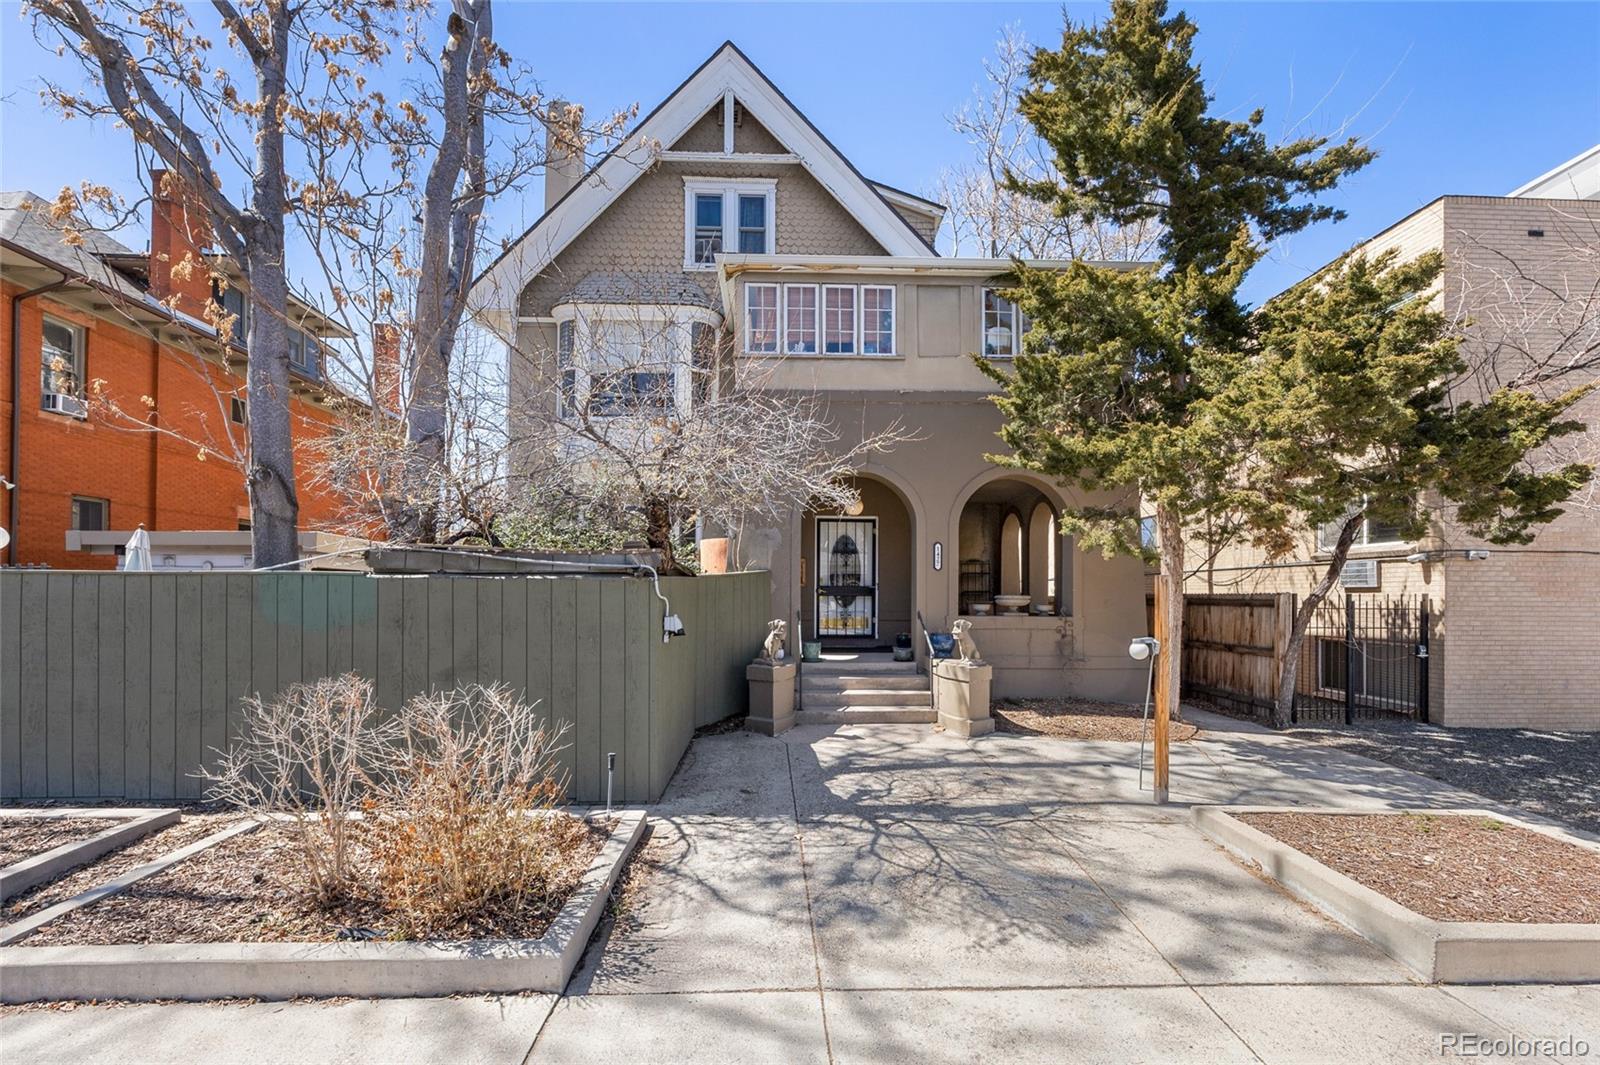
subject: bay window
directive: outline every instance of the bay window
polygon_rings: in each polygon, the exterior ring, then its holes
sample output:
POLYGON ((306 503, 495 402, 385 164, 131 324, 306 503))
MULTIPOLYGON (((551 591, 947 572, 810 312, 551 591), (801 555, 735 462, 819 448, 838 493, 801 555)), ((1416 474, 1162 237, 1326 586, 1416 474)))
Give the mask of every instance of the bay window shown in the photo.
POLYGON ((694 402, 714 394, 716 315, 702 308, 571 304, 556 309, 556 404, 559 417, 605 419, 632 415, 653 416, 690 408, 694 402))
POLYGON ((715 269, 715 256, 729 250, 744 254, 765 254, 774 251, 774 219, 776 178, 685 178, 685 270, 715 269))

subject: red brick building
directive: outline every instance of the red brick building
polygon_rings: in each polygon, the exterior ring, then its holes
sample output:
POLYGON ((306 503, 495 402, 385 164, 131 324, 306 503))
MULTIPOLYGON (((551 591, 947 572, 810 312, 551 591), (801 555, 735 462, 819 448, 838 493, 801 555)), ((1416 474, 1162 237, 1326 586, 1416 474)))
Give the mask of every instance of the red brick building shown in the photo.
MULTIPOLYGON (((67 550, 68 530, 223 530, 248 528, 249 507, 241 466, 247 420, 242 332, 225 344, 204 318, 206 300, 239 304, 235 290, 217 292, 207 270, 172 269, 192 244, 179 207, 165 202, 152 211, 151 253, 138 253, 99 231, 81 233, 82 243, 69 243, 49 216, 49 204, 31 193, 0 195, 0 425, 0 470, 10 485, 0 484, 0 524, 12 535, 4 563, 79 569, 113 567, 115 557, 67 550)), ((298 344, 291 351, 294 391, 292 410, 297 443, 326 434, 341 405, 357 402, 326 381, 321 340, 340 335, 339 327, 304 304, 296 304, 298 344)), ((304 457, 297 462, 301 528, 317 529, 336 516, 338 501, 307 490, 304 457)))

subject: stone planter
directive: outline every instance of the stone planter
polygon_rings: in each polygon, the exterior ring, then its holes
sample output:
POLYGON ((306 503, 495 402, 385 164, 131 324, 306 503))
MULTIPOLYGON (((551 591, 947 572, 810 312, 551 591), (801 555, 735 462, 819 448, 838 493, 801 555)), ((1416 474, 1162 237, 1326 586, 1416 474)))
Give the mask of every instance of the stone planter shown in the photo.
POLYGON ((939 724, 948 732, 965 737, 985 735, 994 731, 995 725, 990 712, 990 695, 993 667, 980 661, 965 661, 958 659, 943 659, 932 662, 934 704, 937 711, 939 724))
POLYGON ((789 661, 771 662, 760 660, 747 665, 746 675, 749 686, 750 711, 746 724, 746 729, 770 736, 774 736, 786 731, 795 724, 795 686, 797 665, 789 661))

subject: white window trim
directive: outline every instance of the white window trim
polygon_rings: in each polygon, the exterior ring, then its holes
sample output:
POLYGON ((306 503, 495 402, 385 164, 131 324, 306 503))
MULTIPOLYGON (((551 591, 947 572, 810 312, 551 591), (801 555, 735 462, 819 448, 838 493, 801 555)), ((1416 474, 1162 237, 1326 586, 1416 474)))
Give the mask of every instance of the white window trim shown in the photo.
POLYGON ((820 285, 813 283, 790 283, 782 286, 783 290, 780 300, 779 354, 783 357, 810 357, 819 356, 822 351, 822 310, 820 285), (813 335, 814 350, 810 352, 790 352, 788 341, 788 304, 789 292, 798 289, 809 289, 813 291, 814 309, 815 313, 813 335))
POLYGON ((73 337, 74 344, 73 357, 73 365, 70 370, 77 383, 77 391, 71 394, 76 398, 83 399, 87 392, 87 330, 83 326, 55 316, 46 314, 42 316, 40 339, 40 380, 42 385, 45 370, 43 324, 47 323, 67 330, 73 337))
POLYGON ((741 341, 740 347, 744 354, 761 357, 780 357, 783 353, 782 333, 783 329, 783 309, 782 286, 775 282, 747 282, 744 286, 744 298, 741 305, 742 319, 740 323, 741 341), (774 308, 775 320, 774 324, 773 349, 769 351, 750 348, 750 338, 753 331, 750 327, 750 292, 755 289, 770 290, 774 293, 774 308))
POLYGON ((897 286, 890 284, 776 283, 778 282, 744 282, 741 307, 739 352, 748 357, 813 359, 898 358, 898 311, 897 286), (788 347, 787 291, 800 288, 816 289, 816 350, 812 352, 789 352, 788 347), (749 292, 757 288, 778 290, 778 351, 755 350, 750 347, 749 308, 749 292), (826 295, 829 290, 854 290, 853 350, 846 353, 830 353, 825 350, 826 314, 826 295), (888 293, 888 309, 892 318, 888 341, 891 350, 873 353, 865 353, 865 294, 869 289, 888 293))
POLYGON ((858 334, 857 353, 865 358, 894 357, 898 355, 897 335, 898 325, 897 286, 891 285, 860 285, 857 300, 857 330, 858 334), (870 289, 889 292, 888 308, 890 312, 889 350, 872 353, 865 353, 865 292, 870 289))
MULTIPOLYGON (((720 329, 722 317, 712 309, 689 305, 652 305, 565 303, 552 309, 557 331, 557 356, 559 360, 559 334, 563 324, 572 323, 574 342, 571 368, 575 371, 573 402, 580 409, 588 403, 593 372, 593 347, 580 342, 577 325, 585 324, 587 335, 608 323, 664 323, 675 331, 670 367, 673 375, 673 400, 676 410, 689 411, 693 402, 693 325, 697 323, 720 329)), ((591 412, 590 417, 596 420, 613 420, 632 416, 632 411, 607 414, 591 412)), ((560 383, 557 379, 557 403, 560 403, 560 383)), ((558 408, 558 418, 569 416, 558 408)))
POLYGON ((844 284, 821 284, 818 302, 818 354, 834 358, 857 356, 861 354, 862 342, 862 323, 860 286, 844 284), (847 352, 827 352, 827 296, 830 291, 843 291, 851 293, 851 314, 852 318, 850 336, 851 349, 847 352))
POLYGON ((979 322, 978 351, 984 358, 999 359, 1013 359, 1021 353, 1022 339, 1025 331, 1026 317, 1018 303, 1010 301, 1012 308, 1012 353, 1002 355, 987 355, 986 350, 986 333, 987 329, 985 303, 987 294, 994 293, 997 298, 1004 299, 1000 289, 984 286, 980 290, 978 313, 979 322))
MULTIPOLYGON (((1351 548, 1354 553, 1357 549, 1374 548, 1390 548, 1408 546, 1413 542, 1401 539, 1391 540, 1373 541, 1366 538, 1370 535, 1371 516, 1363 516, 1361 528, 1356 539, 1352 541, 1351 548)), ((1316 550, 1320 554, 1331 554, 1336 543, 1324 540, 1324 530, 1330 522, 1318 526, 1315 531, 1316 550)), ((1365 496, 1362 503, 1363 508, 1368 504, 1365 496)))
POLYGON ((695 200, 698 194, 720 194, 723 198, 722 224, 723 232, 723 254, 732 254, 738 247, 738 196, 760 193, 766 198, 766 254, 774 254, 776 246, 776 230, 775 207, 777 178, 732 178, 684 177, 684 269, 688 271, 711 271, 716 269, 715 262, 701 263, 694 260, 695 200))

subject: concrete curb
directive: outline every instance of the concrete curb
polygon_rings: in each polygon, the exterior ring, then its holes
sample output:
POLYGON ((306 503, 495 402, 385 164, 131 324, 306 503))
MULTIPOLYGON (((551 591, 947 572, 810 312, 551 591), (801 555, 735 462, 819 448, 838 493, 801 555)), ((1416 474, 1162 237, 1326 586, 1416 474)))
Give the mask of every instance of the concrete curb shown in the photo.
MULTIPOLYGON (((128 821, 105 830, 87 839, 63 845, 0 869, 0 902, 13 897, 38 885, 54 879, 72 869, 95 860, 109 852, 177 821, 181 815, 178 809, 118 811, 114 814, 131 817, 128 821)), ((6 811, 0 819, 61 820, 77 817, 106 817, 111 815, 94 809, 73 809, 34 812, 6 811)))
POLYGON ((432 942, 249 943, 19 947, 0 947, 0 1001, 7 1003, 54 1000, 109 999, 132 1000, 246 998, 277 1000, 299 997, 398 997, 526 991, 562 992, 601 917, 609 892, 646 826, 644 811, 626 811, 545 935, 537 940, 498 939, 432 942))
POLYGON ((123 873, 115 878, 27 917, 0 928, 0 948, 22 941, 42 926, 72 911, 91 904, 109 895, 118 893, 134 883, 159 873, 190 856, 237 835, 258 829, 262 821, 251 820, 238 823, 123 873))
POLYGON ((1600 851, 1593 843, 1552 826, 1527 821, 1496 811, 1471 809, 1411 810, 1249 806, 1224 807, 1193 806, 1190 820, 1203 834, 1258 868, 1293 893, 1369 940, 1432 983, 1584 983, 1600 981, 1600 925, 1491 923, 1440 921, 1425 917, 1232 816, 1243 813, 1356 814, 1424 812, 1441 816, 1481 816, 1509 822, 1589 850, 1600 851))

